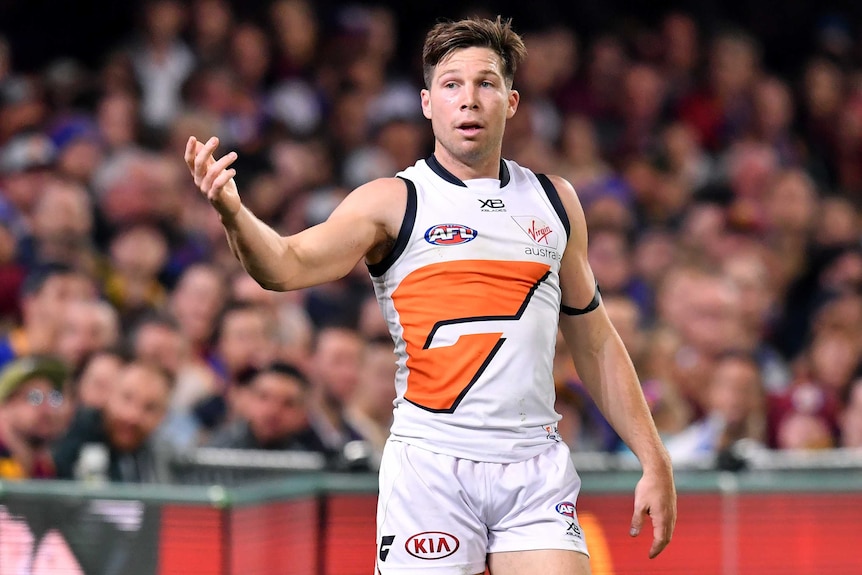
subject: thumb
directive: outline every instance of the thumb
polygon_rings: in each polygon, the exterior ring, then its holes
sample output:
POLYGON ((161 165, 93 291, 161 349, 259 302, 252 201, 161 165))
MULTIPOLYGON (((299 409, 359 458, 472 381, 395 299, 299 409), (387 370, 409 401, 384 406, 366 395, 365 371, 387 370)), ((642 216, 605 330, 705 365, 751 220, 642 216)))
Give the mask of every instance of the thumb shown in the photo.
POLYGON ((638 536, 641 530, 643 524, 645 512, 642 511, 636 508, 632 517, 632 519, 629 534, 632 538, 638 536))

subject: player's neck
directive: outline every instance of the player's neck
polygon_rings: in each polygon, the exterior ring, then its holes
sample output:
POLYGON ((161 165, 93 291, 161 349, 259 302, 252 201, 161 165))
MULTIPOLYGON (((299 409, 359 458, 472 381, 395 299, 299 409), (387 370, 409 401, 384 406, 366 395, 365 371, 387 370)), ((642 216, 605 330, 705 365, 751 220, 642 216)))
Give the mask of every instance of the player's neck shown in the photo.
POLYGON ((493 153, 475 161, 465 161, 457 158, 452 155, 442 146, 438 143, 435 147, 434 156, 441 166, 457 178, 463 181, 483 178, 500 179, 500 170, 501 152, 493 153))

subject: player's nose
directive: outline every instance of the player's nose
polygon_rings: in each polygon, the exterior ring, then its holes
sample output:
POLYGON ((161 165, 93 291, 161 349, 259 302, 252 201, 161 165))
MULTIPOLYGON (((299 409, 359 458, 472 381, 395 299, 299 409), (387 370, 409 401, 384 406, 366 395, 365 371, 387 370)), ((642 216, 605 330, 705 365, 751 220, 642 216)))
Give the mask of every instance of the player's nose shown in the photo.
POLYGON ((467 84, 462 91, 462 99, 461 108, 462 110, 469 109, 476 109, 478 106, 478 90, 474 85, 467 84))

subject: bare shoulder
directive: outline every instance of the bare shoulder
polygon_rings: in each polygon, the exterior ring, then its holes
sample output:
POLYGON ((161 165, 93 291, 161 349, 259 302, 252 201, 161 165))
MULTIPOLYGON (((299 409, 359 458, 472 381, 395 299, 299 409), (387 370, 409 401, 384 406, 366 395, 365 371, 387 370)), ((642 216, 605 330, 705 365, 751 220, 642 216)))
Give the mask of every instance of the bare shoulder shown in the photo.
POLYGON ((365 211, 374 215, 384 222, 389 222, 393 218, 397 220, 399 227, 405 211, 407 200, 407 187, 403 180, 395 177, 391 178, 381 178, 373 180, 355 189, 350 193, 345 201, 349 201, 365 211))
POLYGON ((406 204, 406 184, 398 178, 379 178, 362 185, 351 191, 343 201, 339 209, 348 208, 352 211, 358 210, 362 212, 378 214, 397 210, 399 206, 403 208, 406 204))
POLYGON ((403 179, 396 177, 389 177, 387 178, 378 178, 371 181, 356 188, 352 193, 359 193, 383 195, 390 194, 397 194, 406 195, 406 186, 403 179))
POLYGON ((407 206, 407 186, 403 180, 394 177, 375 179, 351 191, 329 218, 333 222, 339 222, 345 226, 364 225, 372 224, 376 230, 376 235, 375 245, 385 244, 398 236, 407 206))
POLYGON ((548 179, 553 183, 558 192, 558 193, 575 194, 574 188, 570 182, 564 178, 558 175, 551 174, 547 174, 548 179))

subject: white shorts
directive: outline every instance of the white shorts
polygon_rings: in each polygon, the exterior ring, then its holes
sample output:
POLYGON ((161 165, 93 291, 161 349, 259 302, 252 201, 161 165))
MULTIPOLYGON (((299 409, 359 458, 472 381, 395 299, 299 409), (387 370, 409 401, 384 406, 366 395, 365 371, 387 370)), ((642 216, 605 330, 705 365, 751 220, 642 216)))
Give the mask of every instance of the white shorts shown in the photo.
POLYGON ((540 454, 526 461, 508 464, 477 462, 439 454, 391 439, 385 446, 380 469, 380 489, 377 510, 377 573, 384 575, 416 574, 436 575, 484 572, 487 553, 544 549, 563 549, 588 554, 586 543, 575 512, 575 506, 581 482, 574 468, 568 447, 563 442, 553 445, 540 454))

